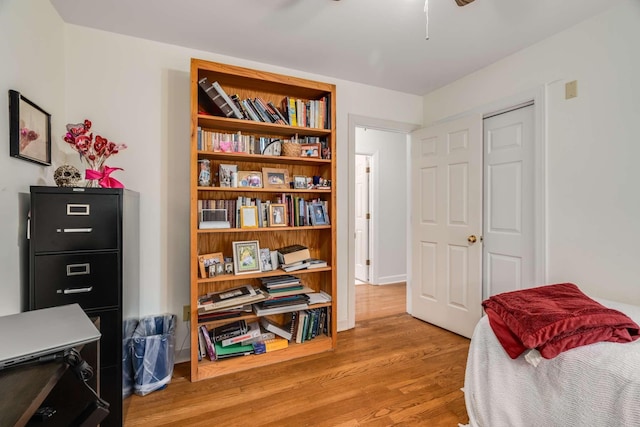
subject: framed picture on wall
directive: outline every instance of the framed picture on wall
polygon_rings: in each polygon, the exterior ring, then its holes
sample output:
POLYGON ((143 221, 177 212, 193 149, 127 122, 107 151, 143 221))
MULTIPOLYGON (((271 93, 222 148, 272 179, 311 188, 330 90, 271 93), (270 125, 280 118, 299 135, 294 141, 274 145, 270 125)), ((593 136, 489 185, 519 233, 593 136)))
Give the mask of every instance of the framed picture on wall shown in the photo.
POLYGON ((44 165, 51 165, 51 115, 15 90, 9 90, 10 151, 10 156, 36 163, 44 165))

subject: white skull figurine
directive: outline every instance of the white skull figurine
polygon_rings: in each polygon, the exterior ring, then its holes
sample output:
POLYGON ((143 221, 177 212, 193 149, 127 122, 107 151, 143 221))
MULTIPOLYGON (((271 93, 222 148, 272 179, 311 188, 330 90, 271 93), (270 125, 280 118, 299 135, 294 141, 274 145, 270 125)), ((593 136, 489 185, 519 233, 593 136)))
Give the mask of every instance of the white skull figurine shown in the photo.
POLYGON ((81 174, 77 168, 71 165, 62 165, 55 170, 54 175, 54 181, 58 187, 76 187, 81 178, 81 174))

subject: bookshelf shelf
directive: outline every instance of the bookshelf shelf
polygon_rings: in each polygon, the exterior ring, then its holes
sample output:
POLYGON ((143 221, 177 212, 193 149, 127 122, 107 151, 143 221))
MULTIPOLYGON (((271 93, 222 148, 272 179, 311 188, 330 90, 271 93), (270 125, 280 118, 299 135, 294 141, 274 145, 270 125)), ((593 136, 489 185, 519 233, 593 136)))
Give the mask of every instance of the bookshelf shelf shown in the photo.
POLYGON ((231 275, 224 275, 211 278, 198 279, 197 284, 204 284, 216 282, 222 282, 232 280, 236 280, 251 279, 276 276, 284 274, 293 274, 297 276, 308 274, 313 274, 321 272, 332 271, 331 266, 321 267, 313 269, 309 269, 299 270, 291 273, 287 273, 281 270, 257 273, 253 274, 231 275))
POLYGON ((303 165, 308 164, 327 165, 331 165, 331 159, 327 159, 303 157, 271 156, 259 154, 251 154, 226 152, 217 152, 202 150, 197 151, 199 158, 210 158, 218 160, 239 161, 237 162, 251 161, 260 163, 287 164, 298 164, 303 165))
POLYGON ((247 120, 221 117, 199 114, 198 121, 202 126, 224 131, 230 131, 234 132, 240 129, 244 132, 262 133, 288 137, 292 137, 296 135, 317 136, 326 136, 330 135, 332 131, 330 129, 312 128, 282 125, 271 123, 258 122, 247 120))
POLYGON ((216 234, 239 233, 245 233, 249 232, 254 233, 259 233, 263 232, 268 233, 272 233, 275 231, 281 232, 292 231, 317 230, 324 230, 331 229, 330 224, 325 226, 306 226, 284 227, 278 227, 277 230, 273 228, 268 227, 264 227, 251 229, 233 228, 219 229, 199 229, 197 234, 216 234))
MULTIPOLYGON (((336 314, 337 284, 336 259, 336 173, 335 86, 331 84, 192 58, 191 62, 190 219, 190 288, 191 382, 206 379, 332 350, 337 346, 336 314), (317 292, 323 291, 331 296, 331 302, 309 306, 326 310, 327 328, 320 335, 301 343, 290 342, 287 348, 267 353, 212 361, 206 356, 199 360, 199 326, 216 327, 238 320, 255 321, 259 317, 252 313, 226 319, 209 320, 199 323, 197 306, 199 297, 208 293, 222 291, 247 284, 260 287, 260 279, 286 274, 297 276, 301 283, 317 292), (288 272, 281 270, 257 272, 249 274, 226 274, 202 279, 199 274, 198 255, 222 253, 225 258, 232 258, 234 242, 258 241, 261 249, 275 250, 282 247, 299 244, 308 247, 311 257, 328 261, 326 267, 288 272), (217 112, 207 107, 208 97, 202 93, 198 83, 205 78, 211 83, 215 82, 231 97, 242 100, 259 98, 279 109, 281 114, 289 113, 284 108, 292 98, 307 106, 304 114, 323 127, 292 126, 223 116, 224 104, 217 112), (249 228, 198 229, 202 209, 225 209, 233 227, 238 223, 237 206, 255 201, 256 205, 278 203, 286 205, 286 213, 291 209, 292 216, 285 216, 288 226, 249 228), (249 187, 221 187, 217 176, 221 165, 236 165, 238 171, 285 170, 290 182, 295 176, 318 177, 331 182, 330 187, 305 189, 249 187), (256 141, 260 138, 316 142, 331 153, 330 158, 278 156, 249 153, 258 152, 257 148, 239 149, 243 137, 256 141), (326 212, 327 225, 309 225, 310 203, 322 203, 326 212), (216 134, 238 139, 237 152, 217 151, 216 134), (209 161, 213 186, 199 186, 200 161, 209 161), (318 112, 311 116, 312 107, 318 112)), ((291 318, 290 313, 266 316, 281 325, 291 318)))
POLYGON ((210 361, 208 360, 200 362, 199 370, 202 377, 209 378, 224 375, 273 364, 331 350, 335 348, 331 337, 319 336, 310 341, 300 344, 289 344, 288 348, 258 355, 252 355, 234 358, 221 361, 210 361))
POLYGON ((324 189, 279 189, 263 188, 241 187, 198 187, 198 191, 209 191, 213 192, 230 193, 272 193, 276 194, 289 193, 300 193, 304 194, 317 193, 321 193, 330 194, 332 190, 324 189))
MULTIPOLYGON (((199 322, 199 325, 205 325, 212 328, 223 325, 229 322, 229 321, 244 320, 248 322, 253 321, 259 318, 257 315, 250 313, 244 315, 227 319, 206 321, 204 322, 199 322)), ((314 304, 309 306, 310 309, 326 307, 330 307, 331 303, 322 303, 320 304, 314 304)), ((295 346, 295 343, 290 344, 295 346)))

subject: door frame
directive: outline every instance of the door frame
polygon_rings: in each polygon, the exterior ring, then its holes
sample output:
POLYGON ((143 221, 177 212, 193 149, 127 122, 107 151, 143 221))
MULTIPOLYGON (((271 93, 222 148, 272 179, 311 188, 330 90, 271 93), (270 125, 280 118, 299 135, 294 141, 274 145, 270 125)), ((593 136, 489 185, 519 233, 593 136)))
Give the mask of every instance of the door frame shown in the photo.
MULTIPOLYGON (((348 154, 347 158, 348 164, 348 226, 347 234, 348 238, 347 269, 347 325, 338 325, 339 330, 351 329, 355 327, 355 218, 355 202, 354 198, 355 190, 355 162, 356 128, 360 127, 384 131, 400 133, 407 135, 414 130, 420 128, 421 124, 408 123, 363 116, 352 114, 348 114, 348 154)), ((407 219, 407 236, 410 236, 410 224, 408 216, 407 219)), ((406 144, 407 150, 406 155, 409 160, 409 144, 406 144)), ((406 183, 409 179, 409 171, 407 168, 406 183)))

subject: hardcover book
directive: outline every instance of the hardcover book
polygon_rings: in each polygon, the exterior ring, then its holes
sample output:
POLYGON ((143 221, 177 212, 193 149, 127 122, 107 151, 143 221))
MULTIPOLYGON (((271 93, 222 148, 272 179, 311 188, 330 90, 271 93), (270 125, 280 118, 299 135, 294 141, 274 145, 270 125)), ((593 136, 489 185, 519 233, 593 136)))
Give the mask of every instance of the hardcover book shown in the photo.
POLYGON ((243 343, 245 341, 257 338, 261 336, 260 326, 257 321, 248 324, 248 328, 246 332, 242 334, 222 340, 220 344, 224 347, 239 343, 243 343))
POLYGON ((212 361, 216 360, 216 355, 215 350, 208 331, 205 325, 201 325, 200 327, 202 335, 204 339, 205 346, 206 352, 209 357, 212 361))
POLYGON ((211 101, 206 104, 213 105, 224 117, 231 117, 235 114, 230 104, 229 103, 230 101, 225 100, 219 92, 215 88, 214 84, 210 83, 206 77, 205 77, 198 81, 199 86, 203 92, 208 98, 211 101))
POLYGON ((242 343, 234 344, 229 346, 223 347, 219 341, 214 344, 217 360, 222 359, 239 356, 249 355, 254 353, 253 347, 251 344, 247 345, 241 344, 242 343))
POLYGON ((232 111, 233 115, 227 117, 234 117, 238 119, 243 119, 243 115, 238 109, 234 102, 230 98, 224 90, 216 80, 212 84, 216 91, 224 100, 228 104, 232 111))
POLYGON ((275 323, 264 317, 260 319, 261 324, 266 330, 271 332, 287 340, 291 340, 292 335, 289 329, 275 323))
POLYGON ((221 326, 214 328, 211 333, 213 341, 217 343, 229 338, 241 335, 247 332, 247 325, 245 320, 238 320, 231 323, 221 326))
POLYGON ((300 245, 290 245, 277 250, 279 254, 279 260, 280 264, 291 264, 297 262, 306 260, 311 258, 309 250, 307 247, 300 245))

